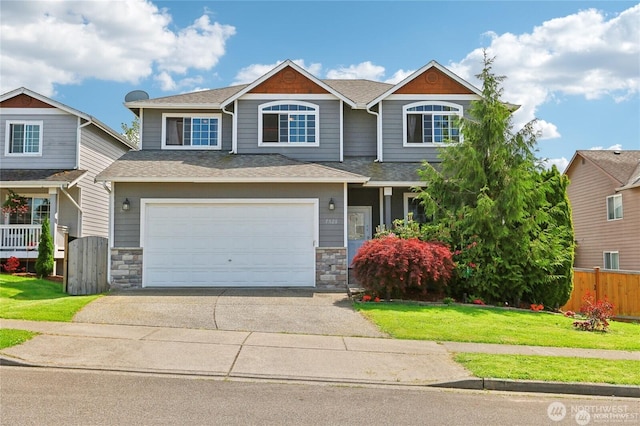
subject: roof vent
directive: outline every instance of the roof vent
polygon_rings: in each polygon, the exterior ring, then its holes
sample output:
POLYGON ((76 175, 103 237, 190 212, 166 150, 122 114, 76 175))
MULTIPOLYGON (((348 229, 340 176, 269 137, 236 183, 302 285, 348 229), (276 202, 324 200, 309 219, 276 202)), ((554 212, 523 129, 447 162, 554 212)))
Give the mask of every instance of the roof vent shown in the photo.
POLYGON ((612 152, 614 153, 612 154, 616 155, 620 155, 622 153, 618 150, 616 150, 612 152))
POLYGON ((148 100, 149 96, 147 92, 140 90, 136 90, 129 92, 125 97, 125 102, 132 102, 144 100, 148 100))

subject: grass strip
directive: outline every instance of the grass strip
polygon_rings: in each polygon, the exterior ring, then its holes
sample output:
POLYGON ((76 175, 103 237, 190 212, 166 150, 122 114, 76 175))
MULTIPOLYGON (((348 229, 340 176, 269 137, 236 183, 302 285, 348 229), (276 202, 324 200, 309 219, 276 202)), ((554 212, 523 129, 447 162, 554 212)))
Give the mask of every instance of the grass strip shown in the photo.
POLYGON ((424 305, 405 303, 355 303, 355 308, 377 325, 381 329, 395 338, 404 339, 485 343, 601 349, 626 350, 640 350, 640 324, 612 322, 608 333, 579 331, 572 326, 574 319, 547 312, 531 312, 522 310, 455 305, 445 306, 424 305))
POLYGON ((18 345, 30 339, 38 334, 34 332, 24 330, 10 329, 0 329, 0 349, 2 349, 13 346, 18 345))
POLYGON ((515 355, 504 355, 473 353, 460 353, 455 355, 454 360, 461 364, 477 377, 487 378, 565 382, 600 383, 624 385, 640 385, 640 361, 622 360, 613 360, 549 356, 515 355))
POLYGON ((70 322, 77 311, 102 295, 78 296, 71 296, 63 292, 61 283, 41 279, 4 274, 0 274, 0 318, 43 321, 70 322))

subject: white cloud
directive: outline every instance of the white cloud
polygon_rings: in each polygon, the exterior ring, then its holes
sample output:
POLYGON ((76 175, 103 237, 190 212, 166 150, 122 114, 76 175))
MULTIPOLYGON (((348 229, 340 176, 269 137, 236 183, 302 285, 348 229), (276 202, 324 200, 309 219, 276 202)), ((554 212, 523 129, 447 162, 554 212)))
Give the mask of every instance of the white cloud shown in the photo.
MULTIPOLYGON (((251 83, 263 76, 275 68, 283 62, 283 60, 280 60, 272 64, 253 64, 243 68, 237 73, 233 82, 232 85, 245 84, 251 83)), ((291 60, 297 65, 304 69, 314 76, 318 76, 322 69, 321 63, 311 63, 310 65, 306 65, 303 59, 291 60)))
MULTIPOLYGON (((504 82, 503 100, 523 106, 514 115, 514 126, 518 128, 533 119, 539 106, 553 99, 561 99, 566 96, 581 96, 587 99, 596 99, 608 96, 619 102, 637 95, 640 90, 640 62, 638 58, 640 54, 640 3, 613 17, 606 16, 600 11, 593 9, 584 10, 575 14, 546 21, 531 32, 518 35, 508 33, 502 34, 488 33, 491 42, 487 48, 488 55, 495 58, 492 70, 498 75, 505 75, 509 77, 504 82)), ((448 66, 454 73, 479 86, 476 76, 482 68, 482 49, 476 49, 461 61, 448 66)), ((543 123, 543 138, 557 137, 559 133, 552 123, 543 123)))
POLYGON ((235 32, 235 27, 210 22, 208 15, 203 15, 186 28, 172 30, 172 16, 165 10, 159 8, 147 0, 109 2, 95 1, 74 2, 56 1, 43 1, 3 2, 0 29, 2 76, 0 91, 5 92, 20 86, 26 86, 49 97, 55 94, 55 84, 80 84, 83 80, 91 78, 111 81, 137 83, 142 79, 154 75, 164 90, 174 87, 173 79, 191 69, 211 70, 225 52, 225 43, 235 32))
POLYGON ((407 71, 400 69, 394 73, 392 77, 384 81, 385 83, 396 84, 400 82, 415 72, 415 70, 407 70, 407 71))
MULTIPOLYGON (((607 148, 606 149, 607 150, 621 150, 623 149, 621 144, 615 144, 611 146, 607 148)), ((605 150, 605 148, 602 146, 598 146, 594 147, 591 147, 590 150, 605 150)))
POLYGON ((358 79, 381 80, 385 73, 385 68, 381 66, 376 65, 369 61, 368 61, 355 65, 351 65, 347 67, 341 67, 337 69, 329 70, 326 75, 328 79, 358 79))
POLYGON ((545 168, 550 169, 554 165, 556 166, 558 170, 562 173, 564 172, 570 161, 565 158, 566 157, 560 157, 562 158, 548 159, 543 160, 543 164, 545 168))

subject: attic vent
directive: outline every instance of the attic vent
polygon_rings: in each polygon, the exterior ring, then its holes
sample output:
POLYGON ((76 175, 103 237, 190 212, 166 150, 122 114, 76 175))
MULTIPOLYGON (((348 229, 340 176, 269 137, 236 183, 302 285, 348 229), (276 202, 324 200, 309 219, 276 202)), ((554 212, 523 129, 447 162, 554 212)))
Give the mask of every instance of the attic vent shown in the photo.
POLYGON ((615 156, 616 155, 620 155, 621 153, 621 152, 617 150, 613 152, 615 156))

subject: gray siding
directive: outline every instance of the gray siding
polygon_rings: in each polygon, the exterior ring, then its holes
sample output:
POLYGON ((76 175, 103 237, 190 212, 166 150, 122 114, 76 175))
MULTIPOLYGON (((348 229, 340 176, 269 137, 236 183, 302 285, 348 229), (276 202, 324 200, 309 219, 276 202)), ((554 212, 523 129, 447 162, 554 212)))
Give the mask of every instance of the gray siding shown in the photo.
POLYGON ((187 114, 208 113, 222 114, 222 150, 230 151, 232 148, 232 119, 230 115, 222 112, 221 110, 172 110, 144 109, 142 115, 142 144, 141 149, 146 150, 157 150, 162 149, 162 113, 183 113, 187 114))
MULTIPOLYGON (((195 198, 199 199, 232 198, 250 199, 267 198, 319 198, 319 232, 320 238, 319 247, 344 247, 344 218, 343 185, 339 184, 195 184, 173 183, 116 183, 115 188, 115 199, 114 224, 115 228, 114 247, 140 247, 140 198, 195 198), (123 212, 120 207, 125 198, 129 199, 132 208, 127 212, 123 212), (326 207, 332 197, 336 205, 335 210, 331 211, 326 207)), ((188 220, 188 218, 176 218, 176 220, 188 220)))
POLYGON ((345 105, 344 110, 344 156, 360 156, 375 157, 377 154, 377 117, 363 110, 354 110, 345 105))
MULTIPOLYGON (((382 101, 383 151, 383 159, 385 162, 404 161, 422 161, 420 160, 434 161, 438 161, 437 147, 403 147, 403 119, 402 108, 404 105, 416 102, 412 101, 390 100, 392 101, 382 101)), ((466 116, 471 101, 450 101, 446 99, 442 99, 442 101, 451 102, 463 106, 463 111, 466 116)))
POLYGON ((0 162, 3 168, 28 169, 73 169, 76 165, 77 117, 69 114, 30 114, 28 109, 24 109, 26 114, 0 114, 0 162), (6 120, 34 120, 43 122, 42 156, 5 156, 6 130, 6 120))
POLYGON ((123 144, 106 135, 100 130, 92 126, 82 128, 80 154, 80 168, 89 171, 77 185, 81 188, 83 213, 82 218, 82 236, 99 236, 108 237, 109 225, 109 194, 100 183, 94 183, 95 176, 107 167, 128 150, 123 144))
POLYGON ((319 106, 320 141, 318 147, 264 147, 258 146, 258 106, 265 103, 271 102, 271 100, 243 100, 238 102, 238 154, 256 154, 279 153, 298 160, 319 161, 340 161, 340 102, 329 100, 315 100, 305 101, 319 106))
MULTIPOLYGON (((78 238, 81 237, 79 227, 79 212, 67 196, 60 191, 58 191, 58 225, 68 227, 69 236, 78 238)), ((81 199, 80 194, 80 189, 77 187, 67 189, 67 191, 72 198, 79 204, 81 199)))

